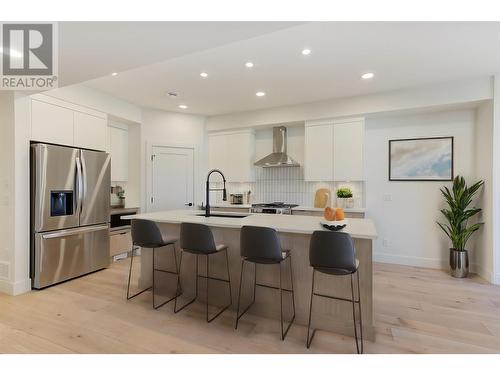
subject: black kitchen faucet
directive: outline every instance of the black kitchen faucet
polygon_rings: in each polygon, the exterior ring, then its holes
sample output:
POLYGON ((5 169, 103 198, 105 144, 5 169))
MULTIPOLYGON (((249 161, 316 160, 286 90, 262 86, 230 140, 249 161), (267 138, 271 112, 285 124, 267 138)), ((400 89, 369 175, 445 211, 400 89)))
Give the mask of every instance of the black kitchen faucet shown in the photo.
POLYGON ((205 216, 208 217, 210 216, 210 210, 209 197, 210 191, 223 191, 223 201, 227 201, 226 182, 225 176, 224 175, 220 170, 216 169, 212 169, 212 170, 208 172, 206 183, 206 201, 205 212, 205 216), (221 189, 210 189, 209 182, 211 174, 213 173, 215 172, 219 173, 222 177, 223 181, 223 188, 221 189))

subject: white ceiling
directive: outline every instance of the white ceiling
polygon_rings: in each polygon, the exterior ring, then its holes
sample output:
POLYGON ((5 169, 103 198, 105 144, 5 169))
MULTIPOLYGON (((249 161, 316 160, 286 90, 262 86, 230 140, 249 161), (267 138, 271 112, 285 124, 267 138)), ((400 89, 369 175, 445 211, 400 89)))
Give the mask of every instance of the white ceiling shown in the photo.
MULTIPOLYGON (((337 97, 346 97, 494 74, 500 70, 500 23, 461 23, 439 22, 428 23, 402 22, 315 22, 295 25, 269 24, 269 31, 260 25, 254 29, 257 36, 246 38, 240 34, 248 35, 249 31, 240 29, 241 23, 226 24, 226 32, 235 37, 231 41, 228 35, 221 36, 205 24, 191 23, 184 32, 165 34, 165 41, 176 40, 177 53, 166 57, 160 62, 123 71, 116 77, 111 77, 108 70, 105 77, 90 81, 85 84, 141 106, 180 112, 210 115, 244 111, 308 102, 337 97), (361 80, 360 75, 367 71, 375 72, 375 78, 369 81, 361 80), (165 94, 169 91, 178 91, 179 97, 173 100, 165 94), (313 51, 309 56, 303 56, 300 51, 306 47, 313 51), (253 69, 247 69, 243 64, 250 59, 255 65, 253 69), (265 91, 267 95, 261 98, 255 96, 255 91, 265 91), (189 44, 189 51, 181 51, 180 44, 189 44), (177 108, 180 103, 190 106, 186 111, 177 108), (209 77, 204 79, 199 76, 200 71, 208 72, 209 77), (205 41, 197 44, 192 39, 197 36, 205 41), (214 39, 204 37, 211 33, 214 39)), ((135 52, 121 57, 132 61, 123 61, 123 65, 138 66, 142 61, 162 58, 156 45, 150 52, 141 46, 142 60, 135 57, 135 52)), ((99 68, 99 60, 110 60, 119 48, 112 51, 103 50, 102 54, 86 60, 99 68)), ((137 32, 144 37, 157 32, 153 26, 146 23, 137 25, 137 32)), ((136 48, 137 39, 118 38, 116 42, 122 47, 136 48)), ((98 28, 105 34, 105 24, 98 28)), ((107 36, 110 44, 113 37, 107 36)))
POLYGON ((115 22, 59 22, 59 76, 61 85, 68 85, 107 75, 114 71, 119 72, 200 51, 300 24, 295 22, 115 22))

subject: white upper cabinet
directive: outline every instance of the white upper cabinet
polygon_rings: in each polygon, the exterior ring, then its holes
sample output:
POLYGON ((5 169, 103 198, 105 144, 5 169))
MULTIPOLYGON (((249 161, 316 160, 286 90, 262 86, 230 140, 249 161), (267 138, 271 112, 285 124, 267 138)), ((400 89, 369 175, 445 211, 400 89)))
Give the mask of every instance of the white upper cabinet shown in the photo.
POLYGON ((216 168, 221 170, 225 174, 227 182, 251 182, 255 181, 255 168, 253 164, 255 157, 255 133, 251 130, 245 130, 241 131, 210 133, 208 137, 209 145, 208 149, 209 155, 209 168, 212 169, 216 168))
POLYGON ((41 94, 32 95, 31 106, 31 140, 98 150, 106 150, 107 140, 107 115, 91 109, 57 99, 41 94))
POLYGON ((110 125, 109 128, 110 148, 111 162, 111 181, 128 181, 128 172, 129 158, 128 147, 129 143, 128 138, 128 131, 127 127, 110 125))
POLYGON ((60 106, 47 103, 36 100, 32 100, 31 107, 31 139, 37 141, 66 145, 72 146, 74 141, 73 111, 69 109, 60 106))
POLYGON ((306 123, 305 132, 305 155, 304 172, 306 181, 360 181, 364 179, 363 165, 364 161, 363 157, 364 153, 364 119, 360 118, 353 119, 322 121, 315 122, 311 121, 306 123))
POLYGON ((364 179, 363 166, 364 142, 364 121, 359 119, 351 122, 334 123, 334 128, 333 141, 333 149, 334 155, 333 160, 334 166, 333 168, 335 181, 360 181, 364 179))
POLYGON ((333 181, 333 162, 334 158, 333 149, 333 123, 308 125, 306 122, 305 135, 304 173, 304 177, 306 181, 333 181))
POLYGON ((105 118, 98 117, 80 112, 74 112, 74 146, 91 149, 100 150, 106 150, 107 123, 105 118))

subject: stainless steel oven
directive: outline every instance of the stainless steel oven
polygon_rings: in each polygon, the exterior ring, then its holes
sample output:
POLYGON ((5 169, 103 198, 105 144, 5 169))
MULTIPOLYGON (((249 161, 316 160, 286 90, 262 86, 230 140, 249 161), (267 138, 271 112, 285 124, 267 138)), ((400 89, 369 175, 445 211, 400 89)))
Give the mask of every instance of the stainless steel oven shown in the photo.
POLYGON ((286 204, 282 202, 274 202, 272 203, 268 203, 252 204, 251 211, 253 213, 277 214, 291 215, 293 207, 299 206, 295 204, 286 204))

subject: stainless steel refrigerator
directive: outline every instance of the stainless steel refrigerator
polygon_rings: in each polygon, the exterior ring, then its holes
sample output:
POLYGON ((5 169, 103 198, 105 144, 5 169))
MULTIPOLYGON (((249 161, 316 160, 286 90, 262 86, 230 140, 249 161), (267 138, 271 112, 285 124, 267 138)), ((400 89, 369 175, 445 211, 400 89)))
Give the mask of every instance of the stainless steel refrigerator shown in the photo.
POLYGON ((68 147, 37 143, 31 145, 31 275, 33 288, 38 289, 95 271, 107 267, 110 261, 109 238, 110 182, 110 157, 108 153, 68 147))

